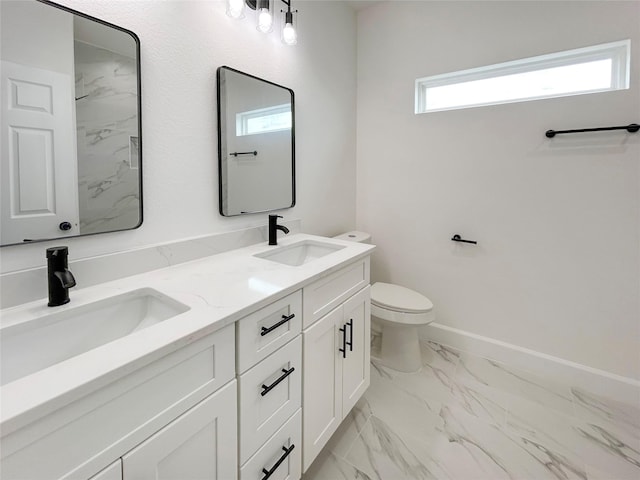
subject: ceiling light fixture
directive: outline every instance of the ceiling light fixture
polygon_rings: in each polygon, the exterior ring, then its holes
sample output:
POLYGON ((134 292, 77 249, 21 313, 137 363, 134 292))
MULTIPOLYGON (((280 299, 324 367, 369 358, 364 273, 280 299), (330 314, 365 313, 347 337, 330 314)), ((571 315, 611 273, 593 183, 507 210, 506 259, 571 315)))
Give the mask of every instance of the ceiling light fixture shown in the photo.
POLYGON ((281 11, 281 13, 285 13, 285 22, 282 31, 281 37, 283 42, 288 45, 293 45, 297 44, 297 31, 294 24, 294 18, 293 13, 297 13, 297 10, 293 11, 291 9, 291 0, 280 0, 288 6, 286 11, 281 11))
MULTIPOLYGON (((227 15, 236 19, 244 18, 245 5, 256 12, 257 26, 257 30, 263 33, 268 33, 273 30, 274 16, 273 12, 274 4, 277 0, 227 0, 227 15)), ((281 32, 281 38, 283 42, 288 45, 293 45, 297 44, 297 37, 296 24, 294 20, 294 13, 298 12, 291 9, 291 0, 279 0, 286 5, 287 9, 280 12, 284 14, 284 20, 281 32)))

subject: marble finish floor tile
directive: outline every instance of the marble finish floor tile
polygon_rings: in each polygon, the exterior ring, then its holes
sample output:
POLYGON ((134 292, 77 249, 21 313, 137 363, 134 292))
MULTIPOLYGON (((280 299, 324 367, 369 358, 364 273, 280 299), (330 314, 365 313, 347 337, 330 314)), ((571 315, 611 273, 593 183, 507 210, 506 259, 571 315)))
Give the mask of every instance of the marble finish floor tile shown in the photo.
POLYGON ((346 461, 335 454, 324 449, 316 459, 303 476, 304 479, 325 480, 372 480, 372 478, 364 472, 349 464, 346 461))
POLYGON ((420 371, 411 374, 397 372, 372 359, 370 388, 303 478, 309 480, 375 479, 380 480, 420 480, 424 479, 481 480, 516 479, 528 480, 565 479, 596 480, 640 480, 640 439, 637 433, 640 420, 639 406, 614 401, 514 369, 506 365, 427 342, 422 345, 424 365, 420 371))
POLYGON ((640 389, 638 389, 638 395, 633 404, 617 401, 592 393, 580 388, 575 387, 571 389, 574 401, 575 413, 579 418, 587 422, 598 425, 606 429, 609 428, 617 431, 621 431, 628 435, 640 440, 640 389))
POLYGON ((518 402, 511 405, 507 420, 507 428, 516 435, 522 436, 522 438, 542 444, 546 447, 562 453, 571 459, 580 459, 608 472, 612 479, 622 480, 627 479, 640 479, 640 439, 631 436, 614 425, 603 426, 585 421, 578 416, 568 415, 550 409, 546 409, 522 397, 518 402))
POLYGON ((363 396, 356 404, 332 436, 324 448, 325 451, 332 452, 340 456, 345 454, 366 425, 372 415, 367 396, 363 396))
POLYGON ((553 409, 573 415, 573 397, 569 386, 555 383, 539 376, 510 367, 505 364, 496 361, 467 354, 462 354, 460 360, 456 375, 456 380, 466 385, 483 385, 492 389, 506 393, 512 396, 527 398, 547 408, 553 409))

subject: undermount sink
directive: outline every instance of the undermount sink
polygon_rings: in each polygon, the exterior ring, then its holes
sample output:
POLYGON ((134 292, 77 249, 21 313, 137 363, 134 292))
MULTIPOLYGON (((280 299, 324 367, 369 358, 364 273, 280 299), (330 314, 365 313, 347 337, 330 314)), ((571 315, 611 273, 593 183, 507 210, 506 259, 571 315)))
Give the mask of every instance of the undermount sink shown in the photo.
POLYGON ((189 307, 151 288, 144 288, 75 307, 71 306, 59 311, 52 309, 50 314, 0 329, 0 383, 3 385, 64 361, 188 311, 189 307))
POLYGON ((299 266, 307 263, 335 252, 344 248, 344 246, 312 240, 305 240, 294 244, 280 247, 279 248, 254 255, 254 256, 275 262, 292 266, 299 266))

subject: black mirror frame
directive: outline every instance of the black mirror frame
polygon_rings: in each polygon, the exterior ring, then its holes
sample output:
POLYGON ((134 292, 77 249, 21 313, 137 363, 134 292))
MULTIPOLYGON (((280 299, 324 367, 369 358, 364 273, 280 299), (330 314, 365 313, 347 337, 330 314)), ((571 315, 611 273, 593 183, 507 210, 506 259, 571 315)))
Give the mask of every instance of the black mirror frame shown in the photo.
POLYGON ((38 2, 67 12, 125 33, 132 37, 135 43, 136 49, 137 84, 138 136, 139 161, 138 165, 139 177, 138 181, 139 201, 139 222, 134 227, 107 231, 82 234, 70 236, 35 239, 25 242, 0 245, 0 247, 22 245, 40 242, 59 240, 64 240, 68 238, 76 238, 118 232, 133 230, 138 228, 142 225, 144 213, 143 202, 143 149, 142 126, 142 93, 140 47, 140 38, 132 31, 111 23, 48 0, 35 0, 38 2))
POLYGON ((217 124, 218 146, 218 188, 219 212, 221 216, 230 217, 251 214, 261 213, 294 207, 296 203, 295 160, 295 95, 293 90, 284 86, 227 66, 222 65, 216 71, 217 97, 217 124), (291 179, 292 201, 291 205, 279 207, 275 209, 267 210, 258 210, 230 215, 223 212, 222 161, 222 133, 221 90, 220 76, 223 69, 246 76, 259 81, 287 90, 291 96, 291 114, 292 118, 291 135, 291 179))

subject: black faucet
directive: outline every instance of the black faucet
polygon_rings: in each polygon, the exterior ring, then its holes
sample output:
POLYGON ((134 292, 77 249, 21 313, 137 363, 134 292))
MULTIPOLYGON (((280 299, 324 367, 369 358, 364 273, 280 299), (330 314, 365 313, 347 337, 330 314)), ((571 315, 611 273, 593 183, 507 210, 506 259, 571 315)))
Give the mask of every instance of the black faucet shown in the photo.
POLYGON ((68 290, 76 285, 75 278, 68 269, 68 247, 64 246, 48 248, 46 251, 48 274, 48 289, 49 299, 48 306, 53 307, 65 304, 70 301, 68 290))
POLYGON ((277 219, 284 217, 277 215, 269 215, 269 245, 277 245, 277 230, 280 230, 287 234, 289 233, 289 229, 282 225, 277 225, 277 219))

